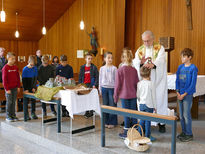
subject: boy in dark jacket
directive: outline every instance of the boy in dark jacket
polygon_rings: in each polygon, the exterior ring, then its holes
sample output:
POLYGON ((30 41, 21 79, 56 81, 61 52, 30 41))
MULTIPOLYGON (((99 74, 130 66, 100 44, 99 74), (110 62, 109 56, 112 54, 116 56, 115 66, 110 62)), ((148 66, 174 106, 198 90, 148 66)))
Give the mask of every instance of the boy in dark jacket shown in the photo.
MULTIPOLYGON (((64 78, 69 79, 73 78, 73 68, 69 65, 67 63, 67 56, 65 55, 61 55, 60 60, 61 65, 57 67, 56 72, 56 76, 58 75, 62 77, 66 77, 64 78)), ((63 104, 62 109, 62 117, 69 117, 69 112, 67 111, 65 106, 63 104)))
MULTIPOLYGON (((83 83, 87 85, 87 87, 92 88, 97 88, 98 86, 99 75, 97 67, 93 64, 92 63, 92 55, 91 53, 87 53, 85 56, 85 58, 86 64, 85 64, 80 67, 79 82, 79 83, 83 83)), ((86 118, 92 117, 93 116, 93 112, 92 110, 90 111, 86 111, 86 112, 84 116, 86 118)))
MULTIPOLYGON (((54 78, 55 74, 54 73, 53 67, 50 65, 49 64, 49 57, 47 55, 43 55, 45 56, 42 56, 42 65, 39 66, 38 71, 38 78, 37 78, 39 82, 39 85, 45 85, 45 84, 49 79, 50 78, 54 78)), ((47 115, 46 108, 46 104, 44 103, 42 103, 43 113, 44 117, 48 116, 47 115)), ((50 107, 52 112, 55 117, 57 114, 54 107, 54 104, 50 104, 50 107)))

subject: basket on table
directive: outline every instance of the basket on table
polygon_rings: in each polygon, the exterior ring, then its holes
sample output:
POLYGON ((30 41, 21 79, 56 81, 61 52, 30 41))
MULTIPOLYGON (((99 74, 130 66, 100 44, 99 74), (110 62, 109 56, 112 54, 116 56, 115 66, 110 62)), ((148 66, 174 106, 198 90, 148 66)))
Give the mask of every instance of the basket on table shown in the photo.
POLYGON ((149 149, 149 145, 147 143, 151 142, 149 138, 145 137, 144 136, 144 132, 141 126, 142 125, 136 124, 131 128, 129 128, 127 133, 127 137, 124 142, 125 142, 126 146, 131 149, 139 152, 143 152, 149 149), (135 127, 137 126, 140 127, 142 132, 142 136, 135 127))
POLYGON ((92 89, 91 88, 87 88, 86 85, 82 84, 78 84, 77 86, 64 86, 64 89, 68 89, 74 91, 76 94, 81 95, 85 95, 90 93, 92 89))

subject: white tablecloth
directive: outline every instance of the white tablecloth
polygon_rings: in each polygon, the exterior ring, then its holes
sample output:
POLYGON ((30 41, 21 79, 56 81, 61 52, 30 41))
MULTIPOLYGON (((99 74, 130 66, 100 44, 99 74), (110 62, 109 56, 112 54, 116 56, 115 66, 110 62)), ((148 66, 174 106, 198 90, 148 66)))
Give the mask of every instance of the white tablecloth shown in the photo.
POLYGON ((99 97, 97 89, 93 89, 89 94, 83 95, 77 95, 74 91, 70 90, 61 90, 53 97, 60 97, 61 99, 61 104, 66 106, 66 108, 68 111, 71 118, 73 118, 73 115, 76 114, 87 111, 88 110, 93 110, 101 116, 101 109, 100 104, 99 97))
MULTIPOLYGON (((193 96, 195 97, 197 96, 204 95, 205 93, 205 75, 198 75, 197 77, 196 92, 193 96)), ((176 90, 176 83, 175 85, 176 79, 176 74, 172 74, 174 75, 168 75, 167 77, 168 89, 171 90, 176 90)))

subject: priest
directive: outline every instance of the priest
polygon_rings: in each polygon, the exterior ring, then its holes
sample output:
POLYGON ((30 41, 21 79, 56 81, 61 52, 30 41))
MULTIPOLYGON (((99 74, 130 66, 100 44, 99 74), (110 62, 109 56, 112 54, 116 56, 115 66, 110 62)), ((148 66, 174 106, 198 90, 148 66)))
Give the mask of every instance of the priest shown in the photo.
MULTIPOLYGON (((137 69, 138 73, 139 79, 141 79, 140 74, 140 67, 144 66, 150 69, 151 69, 151 80, 154 84, 156 89, 156 98, 155 96, 157 103, 157 114, 167 115, 168 101, 167 82, 167 73, 166 56, 164 47, 158 43, 154 42, 154 35, 151 31, 147 30, 142 35, 142 37, 143 45, 139 47, 135 54, 135 59, 133 60, 133 64, 136 69, 137 69)), ((159 122, 159 132, 163 133, 166 132, 165 124, 160 124, 159 122)))

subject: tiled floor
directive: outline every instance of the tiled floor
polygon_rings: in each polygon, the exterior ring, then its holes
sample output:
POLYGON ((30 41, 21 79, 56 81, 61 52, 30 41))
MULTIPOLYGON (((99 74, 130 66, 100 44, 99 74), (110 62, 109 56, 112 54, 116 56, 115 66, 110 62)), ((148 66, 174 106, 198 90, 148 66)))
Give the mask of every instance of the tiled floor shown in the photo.
MULTIPOLYGON (((106 147, 101 149, 100 142, 101 144, 100 131, 100 119, 98 116, 96 119, 96 129, 94 132, 93 130, 85 132, 70 136, 69 129, 69 118, 63 118, 62 127, 62 133, 56 133, 56 123, 45 124, 43 127, 41 124, 41 119, 39 116, 39 120, 32 120, 28 122, 23 122, 22 113, 17 113, 21 121, 17 122, 10 123, 4 122, 4 118, 5 114, 3 112, 0 116, 2 122, 0 132, 0 149, 1 149, 0 153, 66 153, 107 153, 135 153, 134 151, 127 149, 122 140, 118 138, 118 133, 122 130, 119 126, 113 129, 106 129, 106 147)), ((186 154, 190 153, 205 154, 205 135, 204 131, 205 127, 205 104, 200 102, 199 113, 199 120, 193 120, 194 141, 187 143, 182 143, 179 141, 177 141, 177 153, 181 153, 186 154)), ((157 127, 152 127, 152 135, 157 138, 157 141, 152 144, 150 148, 146 153, 170 153, 171 145, 171 130, 169 126, 167 126, 167 133, 161 134, 158 132, 157 127)), ((82 116, 75 116, 73 123, 73 129, 89 125, 93 121, 90 119, 86 119, 82 116)), ((38 108, 37 112, 40 116, 41 109, 38 108)), ((180 132, 180 125, 178 121, 178 132, 180 132)), ((122 117, 119 117, 119 123, 123 122, 122 121, 122 117)))

